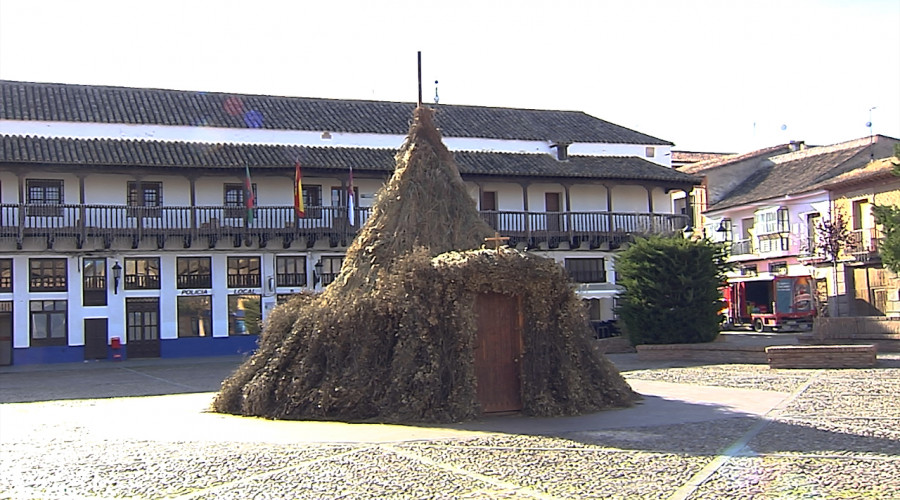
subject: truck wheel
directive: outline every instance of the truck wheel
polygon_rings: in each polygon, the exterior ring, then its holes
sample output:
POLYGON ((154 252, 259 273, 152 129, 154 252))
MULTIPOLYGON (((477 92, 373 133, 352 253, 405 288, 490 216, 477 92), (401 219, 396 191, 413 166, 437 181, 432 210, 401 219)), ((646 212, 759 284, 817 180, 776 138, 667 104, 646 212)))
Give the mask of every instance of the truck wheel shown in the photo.
POLYGON ((763 333, 766 329, 763 320, 760 318, 758 318, 753 321, 753 330, 758 333, 763 333))

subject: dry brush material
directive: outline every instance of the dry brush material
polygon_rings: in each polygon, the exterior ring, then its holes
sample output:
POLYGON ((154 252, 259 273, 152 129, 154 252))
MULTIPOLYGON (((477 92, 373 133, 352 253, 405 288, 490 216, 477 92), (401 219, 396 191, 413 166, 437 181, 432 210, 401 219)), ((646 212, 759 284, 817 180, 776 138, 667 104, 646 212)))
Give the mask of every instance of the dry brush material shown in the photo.
POLYGON ((432 122, 431 110, 419 107, 408 140, 398 154, 395 174, 378 196, 368 222, 350 248, 340 275, 322 295, 301 294, 272 312, 261 335, 259 349, 224 384, 213 405, 216 411, 281 419, 323 419, 392 422, 448 422, 472 419, 481 414, 477 399, 473 349, 477 328, 474 305, 480 293, 492 292, 523 296, 525 319, 521 381, 524 414, 548 416, 576 414, 629 405, 638 397, 592 343, 583 309, 562 268, 554 261, 512 250, 475 250, 492 231, 482 220, 432 122))

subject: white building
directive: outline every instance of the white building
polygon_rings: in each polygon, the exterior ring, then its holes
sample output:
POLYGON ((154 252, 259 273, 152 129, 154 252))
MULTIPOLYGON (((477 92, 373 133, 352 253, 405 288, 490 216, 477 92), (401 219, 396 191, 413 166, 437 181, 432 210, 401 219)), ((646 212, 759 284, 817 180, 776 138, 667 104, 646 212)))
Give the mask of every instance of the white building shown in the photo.
MULTIPOLYGON (((260 322, 282 296, 327 285, 339 271, 345 249, 365 220, 377 190, 391 174, 395 153, 406 137, 414 103, 334 100, 0 81, 0 364, 75 361, 116 357, 219 355, 253 350, 260 322), (293 189, 297 161, 301 165, 305 216, 295 215, 293 189), (256 200, 253 220, 246 218, 244 182, 248 170, 256 200), (348 212, 348 191, 351 169, 356 205, 348 212)), ((671 143, 578 112, 437 105, 436 121, 481 214, 513 245, 554 258, 567 268, 592 306, 594 320, 611 320, 615 285, 612 252, 635 234, 676 232, 688 223, 687 216, 673 213, 670 192, 691 190, 700 180, 671 168, 671 143)))

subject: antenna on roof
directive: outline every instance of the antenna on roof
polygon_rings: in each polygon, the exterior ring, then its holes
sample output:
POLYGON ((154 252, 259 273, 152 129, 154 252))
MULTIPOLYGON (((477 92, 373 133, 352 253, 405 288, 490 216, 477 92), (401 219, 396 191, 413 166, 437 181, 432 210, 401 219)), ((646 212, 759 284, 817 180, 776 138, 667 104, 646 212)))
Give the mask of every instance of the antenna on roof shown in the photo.
POLYGON ((435 88, 434 103, 437 104, 439 103, 438 86, 438 80, 435 80, 435 88))
POLYGON ((421 51, 418 51, 418 96, 417 107, 421 107, 423 102, 422 97, 422 66, 421 51))
POLYGON ((866 124, 866 125, 869 129, 870 133, 870 141, 873 136, 874 136, 873 132, 872 111, 878 107, 872 107, 870 108, 869 109, 869 120, 866 124))

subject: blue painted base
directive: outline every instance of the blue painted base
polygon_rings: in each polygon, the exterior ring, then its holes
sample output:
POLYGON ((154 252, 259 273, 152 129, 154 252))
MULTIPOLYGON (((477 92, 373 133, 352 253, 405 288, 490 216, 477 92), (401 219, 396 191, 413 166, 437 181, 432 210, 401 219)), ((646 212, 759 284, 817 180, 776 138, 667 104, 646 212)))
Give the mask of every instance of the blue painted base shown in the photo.
POLYGON ((84 346, 50 346, 46 347, 14 348, 12 355, 12 365, 18 365, 43 364, 80 362, 84 361, 84 346))
POLYGON ((174 339, 165 339, 161 341, 161 357, 167 358, 211 356, 240 355, 251 353, 257 349, 258 336, 254 335, 246 336, 214 337, 198 337, 174 339))
MULTIPOLYGON (((247 336, 215 337, 203 337, 172 339, 161 340, 161 358, 169 358, 240 355, 250 354, 258 348, 258 335, 247 335, 247 336)), ((46 347, 14 348, 12 355, 12 365, 23 365, 84 362, 84 346, 53 346, 46 347)), ((125 345, 120 349, 108 348, 107 360, 114 361, 124 361, 127 357, 126 353, 127 349, 125 345)))

